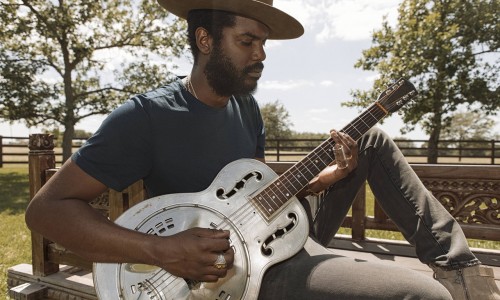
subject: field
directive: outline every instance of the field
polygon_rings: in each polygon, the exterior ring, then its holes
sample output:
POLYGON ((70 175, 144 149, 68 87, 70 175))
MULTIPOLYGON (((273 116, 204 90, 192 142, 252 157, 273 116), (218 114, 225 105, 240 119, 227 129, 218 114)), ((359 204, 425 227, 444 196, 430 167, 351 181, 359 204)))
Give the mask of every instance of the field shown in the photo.
MULTIPOLYGON (((3 145, 3 150, 2 159, 5 167, 13 167, 20 166, 28 163, 28 152, 29 150, 27 145, 21 146, 16 145, 15 147, 7 145, 3 145)), ((438 163, 445 164, 491 164, 492 162, 491 157, 464 157, 460 158, 456 157, 438 157, 438 163)), ((299 161, 308 153, 306 152, 280 151, 279 161, 294 162, 299 161)), ((418 157, 406 156, 409 163, 427 163, 427 157, 418 157)), ((278 158, 275 151, 266 151, 266 161, 277 161, 278 158)), ((62 161, 62 148, 55 146, 54 150, 56 154, 56 161, 58 162, 62 161)), ((496 164, 500 164, 500 158, 496 157, 495 162, 496 164)), ((77 150, 79 146, 75 146, 73 151, 77 150)))
POLYGON ((8 268, 19 263, 31 263, 31 248, 30 233, 25 224, 24 219, 24 212, 29 200, 28 170, 26 165, 22 167, 0 168, 0 228, 2 229, 0 235, 0 299, 5 299, 7 294, 7 284, 6 273, 8 268))
MULTIPOLYGON (((487 164, 485 165, 491 164, 491 158, 485 157, 467 157, 459 159, 458 157, 438 157, 438 163, 443 164, 487 164)), ((279 161, 286 162, 296 162, 303 158, 306 155, 301 153, 299 156, 296 152, 286 152, 282 151, 280 154, 279 161)), ((427 163, 427 158, 419 156, 411 157, 413 156, 406 156, 407 162, 417 164, 427 163)), ((266 161, 277 161, 277 157, 275 152, 266 152, 266 161)), ((500 164, 500 158, 495 158, 495 164, 500 164)))

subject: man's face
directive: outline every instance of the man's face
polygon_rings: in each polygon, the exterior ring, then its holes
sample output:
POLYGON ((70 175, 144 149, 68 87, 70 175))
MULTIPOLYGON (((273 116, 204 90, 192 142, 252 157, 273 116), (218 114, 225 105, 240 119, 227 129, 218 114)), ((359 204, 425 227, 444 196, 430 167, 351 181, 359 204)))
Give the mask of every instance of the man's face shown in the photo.
POLYGON ((264 66, 262 62, 266 56, 263 47, 268 35, 268 30, 266 26, 259 22, 238 16, 236 20, 236 25, 231 28, 224 28, 222 40, 218 43, 214 43, 211 53, 204 70, 206 77, 214 91, 221 96, 225 96, 238 95, 252 93, 256 90, 258 80, 261 76, 264 66))

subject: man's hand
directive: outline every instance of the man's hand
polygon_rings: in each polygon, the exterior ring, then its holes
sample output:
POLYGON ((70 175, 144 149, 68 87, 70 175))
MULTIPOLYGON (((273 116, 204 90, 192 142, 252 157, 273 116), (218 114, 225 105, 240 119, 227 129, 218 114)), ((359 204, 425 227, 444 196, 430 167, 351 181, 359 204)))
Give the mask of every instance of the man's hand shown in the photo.
POLYGON ((356 141, 352 139, 349 135, 335 130, 331 130, 330 135, 337 145, 341 145, 344 151, 347 165, 347 167, 343 168, 339 168, 337 164, 333 164, 327 167, 318 174, 309 184, 309 190, 315 192, 319 192, 323 190, 331 185, 344 178, 353 170, 357 167, 358 155, 358 147, 356 141))
POLYGON ((231 247, 229 241, 229 231, 225 230, 220 230, 200 228, 192 228, 169 237, 167 242, 163 236, 163 239, 169 244, 165 247, 170 251, 163 250, 159 257, 159 262, 157 265, 163 268, 173 275, 183 278, 206 282, 215 282, 220 278, 225 277, 228 269, 232 267, 234 259, 234 251, 231 247), (226 268, 219 269, 214 266, 219 254, 223 254, 226 261, 226 268))

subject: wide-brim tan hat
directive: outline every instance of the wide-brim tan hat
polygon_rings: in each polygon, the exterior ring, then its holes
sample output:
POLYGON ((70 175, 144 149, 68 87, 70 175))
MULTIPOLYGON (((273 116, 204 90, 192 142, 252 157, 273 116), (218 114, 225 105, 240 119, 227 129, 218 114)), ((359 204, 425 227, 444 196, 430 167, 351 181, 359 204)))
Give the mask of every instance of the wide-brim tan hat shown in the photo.
POLYGON ((296 19, 284 12, 272 6, 274 0, 158 0, 159 4, 173 14, 181 18, 186 19, 189 11, 197 9, 207 9, 227 11, 249 18, 256 20, 266 25, 270 29, 269 39, 292 39, 301 36, 304 32, 304 28, 296 19))

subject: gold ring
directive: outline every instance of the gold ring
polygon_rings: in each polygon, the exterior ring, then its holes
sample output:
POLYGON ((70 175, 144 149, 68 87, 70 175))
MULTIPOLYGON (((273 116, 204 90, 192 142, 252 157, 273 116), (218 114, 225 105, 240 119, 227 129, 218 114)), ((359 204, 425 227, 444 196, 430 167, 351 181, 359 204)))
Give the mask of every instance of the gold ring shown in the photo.
POLYGON ((214 264, 214 267, 218 269, 222 269, 226 268, 226 262, 225 258, 223 254, 219 254, 214 264))

